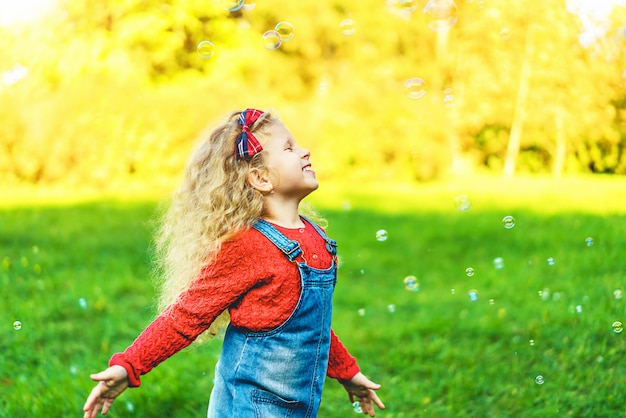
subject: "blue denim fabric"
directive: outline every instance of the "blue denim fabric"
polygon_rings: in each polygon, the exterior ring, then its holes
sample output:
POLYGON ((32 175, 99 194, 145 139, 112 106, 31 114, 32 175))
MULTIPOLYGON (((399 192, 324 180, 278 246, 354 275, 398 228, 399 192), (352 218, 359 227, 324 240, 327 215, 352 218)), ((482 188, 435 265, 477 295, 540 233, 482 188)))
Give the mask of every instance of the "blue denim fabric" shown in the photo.
MULTIPOLYGON (((301 294, 296 308, 285 322, 271 331, 258 333, 245 331, 229 324, 224 339, 221 356, 216 366, 215 381, 209 403, 208 418, 315 418, 321 401, 321 396, 328 365, 332 308, 332 297, 336 280, 336 262, 328 269, 322 270, 309 267, 305 262, 295 261, 302 252, 297 241, 291 241, 269 223, 259 220, 254 226, 282 251, 289 260, 297 263, 301 279, 301 294)), ((328 251, 334 256, 336 252, 336 243, 327 237, 319 227, 305 218, 326 241, 328 251)))

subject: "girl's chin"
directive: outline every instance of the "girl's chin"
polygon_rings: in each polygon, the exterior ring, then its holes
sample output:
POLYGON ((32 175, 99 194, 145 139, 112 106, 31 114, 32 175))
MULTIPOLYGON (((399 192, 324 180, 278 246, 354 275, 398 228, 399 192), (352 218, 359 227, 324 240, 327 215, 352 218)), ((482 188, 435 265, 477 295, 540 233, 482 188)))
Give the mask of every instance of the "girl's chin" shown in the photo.
POLYGON ((318 189, 319 188, 319 184, 316 180, 313 184, 312 182, 311 185, 310 189, 308 193, 309 194, 314 191, 318 189))

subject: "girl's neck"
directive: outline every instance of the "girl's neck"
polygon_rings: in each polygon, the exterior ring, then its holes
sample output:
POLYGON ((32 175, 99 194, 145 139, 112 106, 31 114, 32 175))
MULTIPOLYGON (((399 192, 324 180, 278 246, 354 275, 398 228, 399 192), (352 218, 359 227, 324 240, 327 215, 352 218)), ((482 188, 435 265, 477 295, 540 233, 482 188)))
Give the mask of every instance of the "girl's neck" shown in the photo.
POLYGON ((299 217, 296 219, 291 220, 287 220, 271 218, 266 216, 262 216, 262 220, 263 219, 271 223, 279 226, 285 228, 290 229, 303 228, 305 225, 301 218, 299 217))
POLYGON ((286 228, 302 228, 304 224, 299 214, 299 202, 288 204, 278 204, 274 202, 269 203, 266 199, 264 211, 261 217, 267 221, 286 228))

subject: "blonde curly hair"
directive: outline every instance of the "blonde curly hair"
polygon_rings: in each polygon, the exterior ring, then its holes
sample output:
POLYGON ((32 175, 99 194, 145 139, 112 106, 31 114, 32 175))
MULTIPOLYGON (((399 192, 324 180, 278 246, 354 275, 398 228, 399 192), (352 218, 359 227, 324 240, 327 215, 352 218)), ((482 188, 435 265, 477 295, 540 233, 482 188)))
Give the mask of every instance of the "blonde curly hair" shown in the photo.
MULTIPOLYGON (((264 150, 249 158, 242 159, 235 156, 235 140, 241 129, 237 121, 242 111, 231 112, 225 122, 201 137, 185 168, 182 184, 174 194, 169 208, 160 219, 155 238, 155 261, 157 284, 159 288, 158 307, 160 311, 175 301, 179 294, 188 289, 203 267, 220 248, 222 242, 242 230, 249 227, 261 216, 263 209, 263 195, 249 184, 247 177, 251 167, 264 171, 264 150)), ((269 136, 271 124, 280 120, 269 112, 265 112, 259 119, 250 126, 250 132, 269 136)), ((201 337, 201 341, 214 337, 229 321, 228 311, 224 311, 201 337)))

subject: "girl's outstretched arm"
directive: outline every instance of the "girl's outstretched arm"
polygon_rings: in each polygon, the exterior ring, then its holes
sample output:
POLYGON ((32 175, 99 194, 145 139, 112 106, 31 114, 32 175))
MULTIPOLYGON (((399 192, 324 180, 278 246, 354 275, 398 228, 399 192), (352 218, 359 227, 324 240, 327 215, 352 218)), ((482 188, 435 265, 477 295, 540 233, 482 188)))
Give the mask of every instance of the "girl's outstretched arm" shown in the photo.
POLYGON ((98 414, 98 412, 102 406, 102 415, 106 414, 114 400, 129 386, 127 372, 122 366, 114 365, 99 373, 93 374, 90 376, 92 380, 99 382, 92 390, 83 408, 84 414, 84 418, 95 418, 98 414))
POLYGON ((350 402, 354 402, 354 398, 356 397, 360 404, 362 410, 364 414, 368 414, 372 417, 374 417, 375 413, 373 404, 376 404, 381 410, 386 408, 375 392, 375 390, 380 389, 381 385, 375 383, 369 380, 366 376, 359 372, 349 381, 340 381, 348 393, 350 402))

